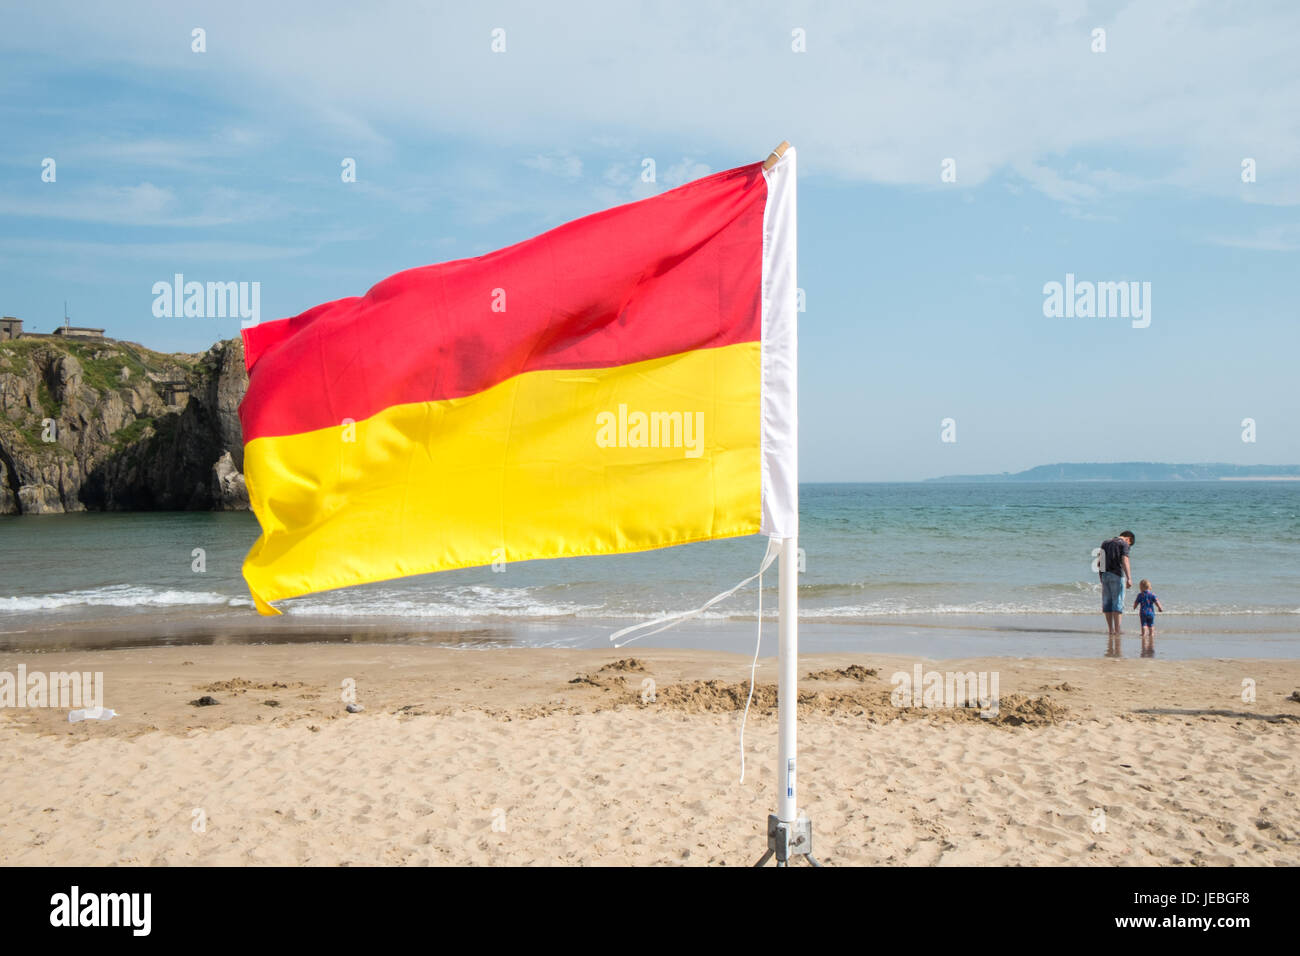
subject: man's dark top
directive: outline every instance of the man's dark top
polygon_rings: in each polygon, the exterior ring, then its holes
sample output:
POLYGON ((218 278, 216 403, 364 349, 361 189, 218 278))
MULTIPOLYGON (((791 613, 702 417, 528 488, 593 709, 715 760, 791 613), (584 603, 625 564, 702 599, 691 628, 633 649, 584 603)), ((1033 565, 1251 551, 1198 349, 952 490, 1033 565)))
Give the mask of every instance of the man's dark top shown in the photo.
POLYGON ((1130 554, 1130 547, 1126 539, 1121 537, 1116 537, 1103 542, 1101 546, 1105 557, 1105 563, 1101 571, 1124 575, 1123 556, 1130 554))

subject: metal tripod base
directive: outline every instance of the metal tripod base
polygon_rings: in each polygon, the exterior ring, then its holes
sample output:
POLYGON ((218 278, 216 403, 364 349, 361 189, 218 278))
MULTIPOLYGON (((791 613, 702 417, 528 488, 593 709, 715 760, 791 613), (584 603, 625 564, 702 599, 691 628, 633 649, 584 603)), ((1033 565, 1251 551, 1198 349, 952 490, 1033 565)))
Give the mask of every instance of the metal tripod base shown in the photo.
POLYGON ((804 856, 813 867, 822 867, 812 854, 812 827, 810 819, 802 814, 792 823, 783 822, 775 815, 768 815, 768 850, 757 862, 754 867, 762 867, 775 855, 778 867, 788 866, 792 857, 804 856))

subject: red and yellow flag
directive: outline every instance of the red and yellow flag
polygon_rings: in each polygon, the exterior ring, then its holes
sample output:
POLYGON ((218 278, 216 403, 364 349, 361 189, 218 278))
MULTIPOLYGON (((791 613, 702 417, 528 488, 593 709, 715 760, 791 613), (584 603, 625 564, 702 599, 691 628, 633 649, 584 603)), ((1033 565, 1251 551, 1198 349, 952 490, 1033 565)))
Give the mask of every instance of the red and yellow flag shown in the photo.
POLYGON ((259 612, 276 614, 269 602, 338 587, 495 562, 630 552, 757 532, 784 537, 797 533, 795 368, 795 156, 792 148, 768 170, 758 163, 710 176, 649 199, 596 213, 489 255, 404 271, 381 282, 362 295, 243 330, 250 386, 241 406, 247 488, 263 532, 242 567, 259 612))

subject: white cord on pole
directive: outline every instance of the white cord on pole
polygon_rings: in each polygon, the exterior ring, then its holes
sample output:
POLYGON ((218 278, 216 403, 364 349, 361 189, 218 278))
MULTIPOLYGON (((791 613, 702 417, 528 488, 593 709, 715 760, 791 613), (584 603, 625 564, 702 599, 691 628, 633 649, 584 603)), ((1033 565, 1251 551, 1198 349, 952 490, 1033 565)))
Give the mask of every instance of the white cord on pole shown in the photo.
POLYGON ((745 773, 744 732, 747 722, 747 717, 754 693, 757 661, 761 647, 762 625, 762 577, 764 572, 780 554, 782 549, 782 539, 769 537, 767 550, 757 573, 711 599, 699 608, 666 616, 621 629, 610 636, 609 641, 616 642, 620 638, 644 628, 655 628, 631 638, 620 644, 615 642, 613 647, 621 647, 631 642, 660 632, 697 616, 755 580, 758 582, 758 604, 755 651, 751 665, 749 692, 742 718, 740 733, 741 774, 739 782, 743 783, 745 773))
POLYGON ((767 565, 765 562, 760 568, 758 579, 758 594, 757 629, 755 651, 751 665, 750 686, 749 693, 742 719, 742 723, 740 731, 740 750, 741 764, 740 783, 744 783, 745 769, 744 734, 748 712, 754 694, 756 666, 761 646, 762 626, 762 572, 767 565))
POLYGON ((746 579, 729 589, 715 596, 699 608, 683 612, 663 616, 659 618, 624 628, 609 636, 609 640, 617 647, 621 647, 628 643, 656 634, 698 616, 716 604, 727 598, 756 579, 767 569, 780 553, 779 539, 769 538, 768 547, 758 573, 746 579), (621 638, 636 631, 652 627, 656 628, 628 639, 621 644, 615 643, 621 638))

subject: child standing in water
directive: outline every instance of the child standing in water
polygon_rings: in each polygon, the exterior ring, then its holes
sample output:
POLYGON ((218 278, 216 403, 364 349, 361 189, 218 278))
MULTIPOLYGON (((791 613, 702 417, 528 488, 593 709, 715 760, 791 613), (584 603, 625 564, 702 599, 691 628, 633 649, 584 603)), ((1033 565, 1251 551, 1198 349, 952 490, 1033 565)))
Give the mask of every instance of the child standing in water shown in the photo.
POLYGON ((1143 579, 1139 582, 1140 592, 1135 599, 1133 607, 1139 611, 1141 633, 1144 638, 1154 636, 1155 614, 1157 610, 1163 612, 1163 607, 1156 596, 1150 589, 1150 583, 1148 579, 1143 579))

